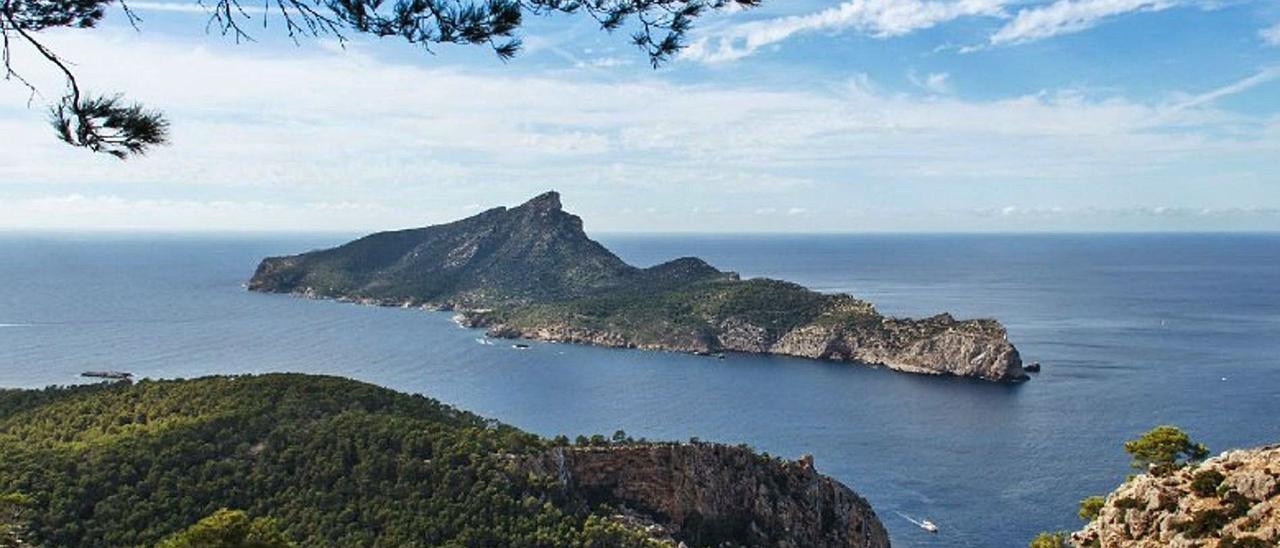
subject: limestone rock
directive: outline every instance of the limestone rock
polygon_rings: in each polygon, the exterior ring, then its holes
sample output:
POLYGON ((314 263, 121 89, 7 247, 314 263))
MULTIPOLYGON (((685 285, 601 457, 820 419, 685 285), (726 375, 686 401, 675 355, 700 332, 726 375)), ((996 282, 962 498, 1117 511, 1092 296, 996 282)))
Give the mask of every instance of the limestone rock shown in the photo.
POLYGON ((1197 465, 1190 465, 1163 477, 1145 474, 1134 477, 1108 495, 1099 516, 1070 538, 1075 547, 1133 548, 1180 547, 1214 548, 1220 546, 1280 546, 1280 444, 1256 449, 1231 451, 1197 465), (1207 496, 1199 494, 1191 487, 1197 475, 1211 471, 1221 473, 1225 479, 1207 496))
POLYGON ((516 464, 531 473, 559 479, 565 495, 586 504, 605 499, 624 504, 623 513, 631 523, 652 524, 654 530, 690 545, 718 546, 728 538, 748 546, 769 546, 783 548, 810 548, 839 547, 880 548, 890 546, 886 531, 868 502, 842 484, 815 471, 811 459, 792 462, 763 457, 741 447, 704 443, 676 444, 645 444, 598 447, 560 447, 516 464))

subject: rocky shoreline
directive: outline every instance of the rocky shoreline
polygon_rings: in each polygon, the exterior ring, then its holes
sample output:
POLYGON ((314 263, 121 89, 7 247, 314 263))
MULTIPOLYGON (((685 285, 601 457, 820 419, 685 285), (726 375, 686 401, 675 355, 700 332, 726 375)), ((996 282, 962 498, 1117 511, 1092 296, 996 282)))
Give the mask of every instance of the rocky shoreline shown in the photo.
POLYGON ((875 332, 853 332, 832 326, 807 325, 773 338, 761 327, 740 320, 721 326, 723 334, 712 337, 686 337, 660 341, 636 341, 629 334, 617 331, 597 330, 559 323, 528 327, 503 323, 488 311, 461 311, 454 319, 464 327, 485 329, 487 336, 508 339, 526 339, 620 348, 677 352, 705 355, 729 352, 776 355, 877 366, 908 373, 970 377, 997 382, 1021 382, 1029 379, 1016 348, 1009 342, 1002 326, 991 320, 958 321, 946 314, 918 321, 886 318, 875 332), (921 322, 934 324, 927 334, 916 333, 921 322))

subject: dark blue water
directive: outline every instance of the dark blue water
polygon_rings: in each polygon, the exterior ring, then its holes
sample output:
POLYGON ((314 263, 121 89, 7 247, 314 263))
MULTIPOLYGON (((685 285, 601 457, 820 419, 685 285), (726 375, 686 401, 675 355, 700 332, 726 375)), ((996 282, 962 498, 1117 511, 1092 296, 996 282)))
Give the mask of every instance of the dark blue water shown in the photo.
POLYGON ((610 433, 618 427, 637 437, 745 442, 770 453, 791 457, 812 452, 819 468, 870 498, 899 546, 1021 546, 1038 530, 1078 527, 1076 501, 1113 488, 1128 470, 1120 442, 1157 423, 1176 423, 1217 449, 1280 441, 1280 235, 604 237, 603 241, 633 263, 644 265, 683 255, 700 255, 722 268, 794 280, 824 291, 848 291, 877 302, 882 312, 919 316, 947 309, 961 317, 992 316, 1002 319, 1027 360, 1044 362, 1046 371, 1024 386, 1005 386, 796 359, 738 356, 722 361, 682 355, 535 343, 529 352, 475 343, 478 332, 457 328, 445 314, 358 306, 247 293, 240 288, 260 257, 337 244, 347 236, 267 237, 92 237, 0 236, 0 387, 74 382, 84 369, 121 369, 152 377, 189 377, 217 373, 298 371, 346 375, 405 391, 419 392, 542 434, 610 433), (943 531, 929 536, 896 513, 932 518, 943 531))

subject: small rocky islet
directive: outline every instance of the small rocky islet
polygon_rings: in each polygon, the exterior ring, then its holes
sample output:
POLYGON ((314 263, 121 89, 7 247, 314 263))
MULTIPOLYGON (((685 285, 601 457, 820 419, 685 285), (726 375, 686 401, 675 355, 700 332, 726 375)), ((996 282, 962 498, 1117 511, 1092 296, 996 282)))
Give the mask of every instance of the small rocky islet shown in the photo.
POLYGON ((737 352, 772 354, 875 365, 912 373, 960 376, 999 382, 1027 380, 1021 357, 998 320, 958 320, 945 313, 922 319, 892 318, 880 314, 872 304, 846 294, 823 294, 789 282, 764 278, 745 279, 690 256, 646 268, 631 266, 585 233, 581 218, 563 210, 559 194, 552 190, 513 208, 497 207, 459 221, 421 228, 376 233, 334 248, 263 260, 247 285, 250 290, 382 305, 458 311, 460 324, 487 329, 489 336, 573 342, 606 346, 710 354, 737 352))

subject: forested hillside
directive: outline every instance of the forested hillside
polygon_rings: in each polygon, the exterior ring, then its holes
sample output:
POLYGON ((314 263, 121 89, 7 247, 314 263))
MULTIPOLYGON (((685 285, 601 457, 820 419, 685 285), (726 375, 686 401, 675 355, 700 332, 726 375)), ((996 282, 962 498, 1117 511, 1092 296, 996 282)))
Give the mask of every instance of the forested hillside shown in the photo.
POLYGON ((795 546, 798 538, 830 539, 822 544, 847 546, 854 537, 876 541, 854 545, 881 546, 888 542, 870 507, 848 489, 795 463, 753 454, 745 449, 713 445, 639 444, 620 436, 612 443, 599 436, 578 442, 591 448, 572 448, 566 439, 548 440, 417 395, 408 395, 342 378, 286 374, 93 385, 32 391, 0 391, 0 547, 17 539, 43 546, 196 546, 201 538, 275 539, 302 546, 665 546, 682 540, 694 545, 757 544, 795 546), (627 468, 644 482, 656 477, 682 488, 669 501, 612 476, 591 477, 591 486, 538 463, 567 461, 591 470, 610 465, 614 458, 635 458, 637 448, 655 464, 675 458, 704 462, 693 477, 659 464, 651 472, 627 468), (783 512, 758 510, 759 493, 766 493, 783 512), (671 503, 678 511, 653 512, 671 503), (681 501, 702 501, 685 509, 681 501))
POLYGON ((533 453, 545 448, 547 441, 419 396, 406 395, 345 379, 271 374, 263 377, 211 378, 182 382, 164 381, 0 393, 0 494, 21 494, 31 499, 26 526, 30 539, 52 546, 121 546, 153 543, 227 506, 274 519, 289 538, 303 545, 565 545, 615 540, 590 511, 569 511, 548 479, 508 474, 499 455, 533 453))

